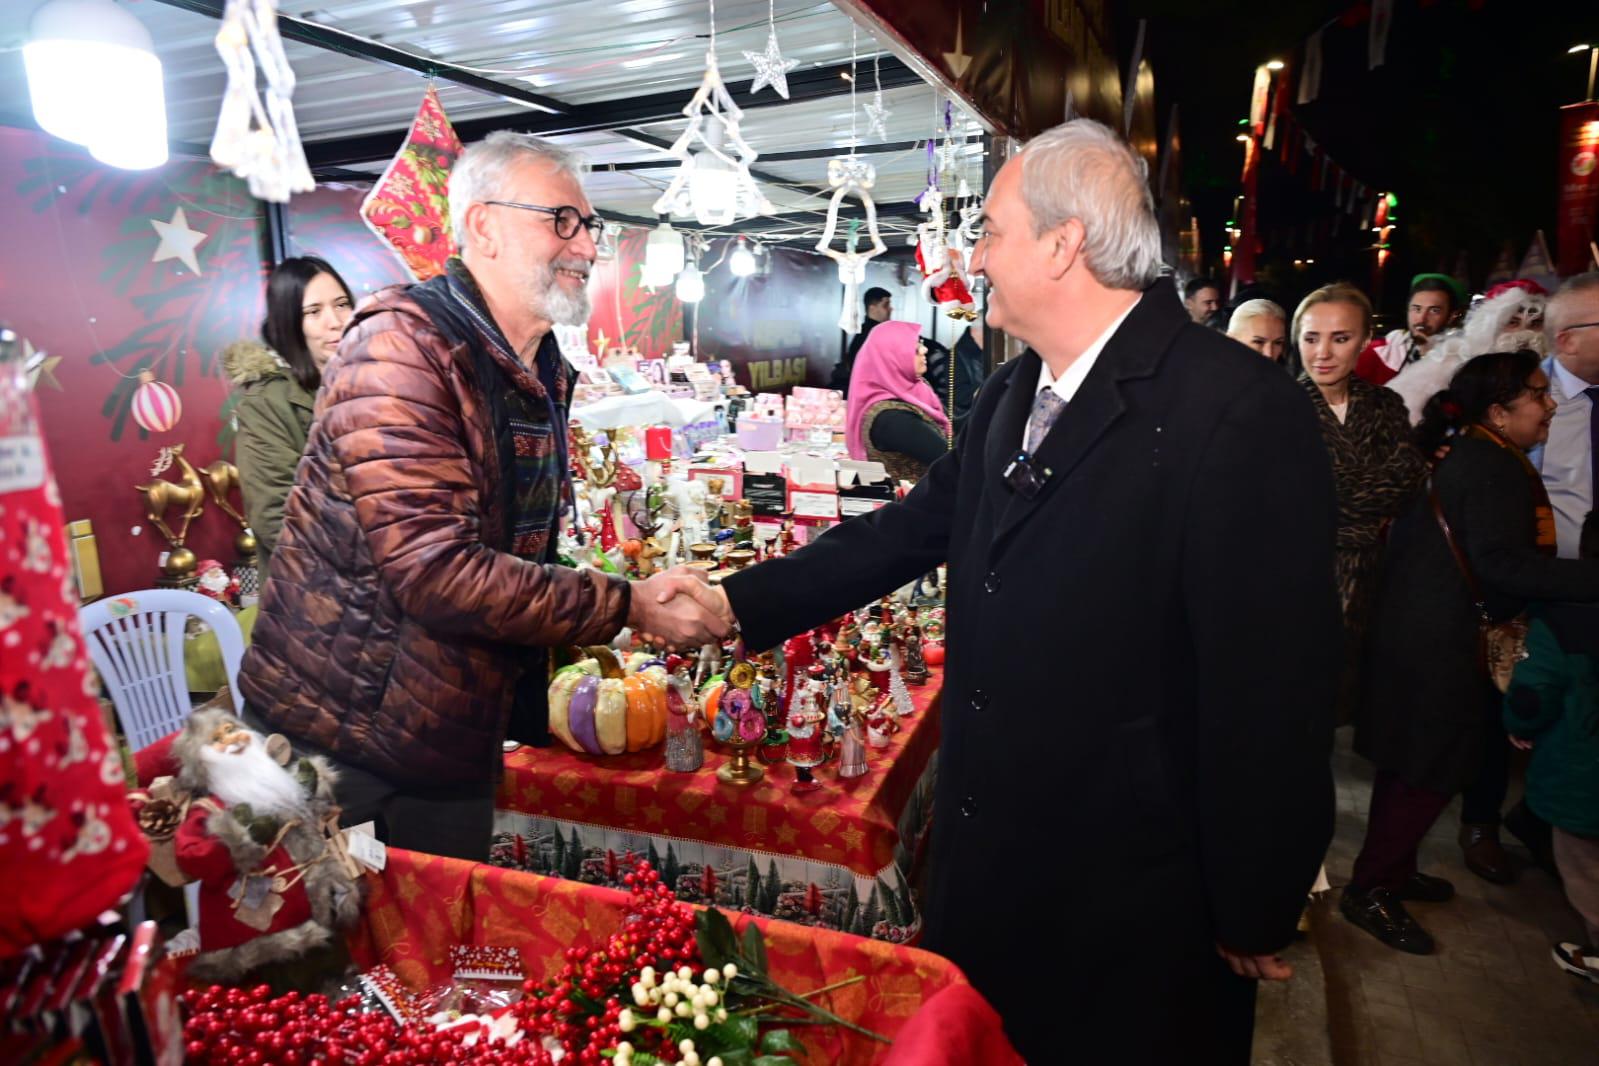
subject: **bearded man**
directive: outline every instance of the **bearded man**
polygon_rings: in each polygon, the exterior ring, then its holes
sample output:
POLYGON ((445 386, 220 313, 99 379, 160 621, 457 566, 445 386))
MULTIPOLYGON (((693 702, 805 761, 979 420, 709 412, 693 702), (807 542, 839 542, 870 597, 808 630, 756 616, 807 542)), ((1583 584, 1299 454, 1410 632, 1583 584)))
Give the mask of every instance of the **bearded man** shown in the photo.
POLYGON ((247 721, 285 735, 299 752, 328 756, 339 769, 338 797, 349 825, 375 819, 389 845, 486 861, 505 738, 547 743, 547 647, 607 643, 626 625, 677 646, 725 637, 729 627, 706 611, 709 586, 684 567, 632 585, 620 578, 556 565, 555 533, 570 491, 567 425, 569 379, 552 326, 581 324, 588 316, 587 282, 603 225, 583 191, 580 166, 570 153, 535 138, 502 130, 465 150, 450 175, 450 217, 461 254, 440 278, 378 292, 357 311, 327 368, 240 679, 247 721))
POLYGON ((177 784, 194 798, 173 838, 173 858, 181 874, 200 883, 199 912, 200 953, 190 967, 196 979, 236 983, 248 975, 292 982, 298 967, 311 974, 323 969, 336 970, 343 949, 335 931, 351 924, 359 914, 360 901, 354 866, 331 840, 327 824, 334 813, 331 770, 321 759, 301 759, 290 770, 268 751, 266 739, 244 727, 218 700, 194 713, 171 749, 178 767, 177 784))

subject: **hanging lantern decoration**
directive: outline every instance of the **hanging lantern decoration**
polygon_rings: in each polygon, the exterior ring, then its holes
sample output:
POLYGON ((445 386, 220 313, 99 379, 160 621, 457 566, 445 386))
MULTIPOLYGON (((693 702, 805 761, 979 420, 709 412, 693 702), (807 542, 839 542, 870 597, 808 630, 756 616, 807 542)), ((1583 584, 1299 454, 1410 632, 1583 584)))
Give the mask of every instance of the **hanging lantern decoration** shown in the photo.
POLYGON ((131 404, 131 414, 137 424, 148 433, 164 433, 173 429, 181 417, 182 409, 181 401, 177 390, 169 384, 157 380, 152 372, 146 370, 140 373, 140 384, 134 394, 131 404))

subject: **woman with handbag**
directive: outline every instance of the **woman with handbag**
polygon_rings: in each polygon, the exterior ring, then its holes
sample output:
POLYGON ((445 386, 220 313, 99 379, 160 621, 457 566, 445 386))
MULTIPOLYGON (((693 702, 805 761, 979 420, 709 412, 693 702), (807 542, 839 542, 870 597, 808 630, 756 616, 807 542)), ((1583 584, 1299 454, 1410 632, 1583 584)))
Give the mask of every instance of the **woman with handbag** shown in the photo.
POLYGON ((1429 400, 1416 440, 1425 455, 1448 448, 1426 489, 1392 526, 1367 645, 1362 700, 1356 723, 1355 749, 1377 765, 1366 837, 1340 905, 1347 919, 1394 948, 1421 955, 1433 951, 1433 939, 1405 910, 1405 901, 1444 902, 1454 894, 1449 882, 1416 871, 1418 845, 1454 795, 1479 780, 1489 745, 1506 743, 1499 717, 1501 690, 1516 659, 1517 620, 1530 602, 1549 600, 1599 601, 1599 561, 1555 559, 1553 515, 1541 479, 1524 454, 1545 440, 1554 407, 1536 352, 1487 353, 1463 365, 1446 390, 1429 400))

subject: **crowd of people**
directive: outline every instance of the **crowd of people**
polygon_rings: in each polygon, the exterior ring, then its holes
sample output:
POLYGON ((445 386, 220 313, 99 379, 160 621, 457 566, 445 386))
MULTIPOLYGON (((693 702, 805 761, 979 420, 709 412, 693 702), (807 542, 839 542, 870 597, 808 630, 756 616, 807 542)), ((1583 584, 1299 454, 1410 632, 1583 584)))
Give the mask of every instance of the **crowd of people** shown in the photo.
POLYGON ((734 574, 714 590, 691 570, 636 581, 556 564, 553 541, 570 477, 565 430, 570 380, 551 327, 584 321, 599 221, 570 155, 528 135, 496 134, 463 152, 450 179, 451 216, 461 256, 436 280, 377 292, 357 310, 332 265, 289 259, 272 274, 263 342, 238 345, 226 362, 239 392, 239 461, 250 518, 269 553, 255 637, 240 672, 246 722, 331 761, 347 821, 377 820, 389 843, 447 855, 486 856, 502 740, 545 740, 545 648, 612 641, 625 627, 660 645, 691 645, 739 632, 758 651, 892 591, 947 561, 951 607, 924 945, 955 960, 999 1009, 1019 1050, 1047 1060, 1064 1023, 1086 1061, 1169 1061, 1204 1046, 1211 1061, 1248 1062, 1255 982, 1292 975, 1282 958, 1332 836, 1331 744, 1336 723, 1354 724, 1356 748, 1377 766, 1369 831, 1341 902, 1348 919, 1401 951, 1432 948, 1406 903, 1448 899, 1453 886, 1417 870, 1417 844, 1457 792, 1466 795, 1461 838, 1471 870, 1494 881, 1513 876, 1497 834, 1501 820, 1556 866, 1588 928, 1587 941, 1556 946, 1562 966, 1599 980, 1599 644, 1599 527, 1592 521, 1599 384, 1599 273, 1574 277, 1549 298, 1519 283, 1472 306, 1452 278, 1416 278, 1403 329, 1375 339, 1371 301, 1347 283, 1315 290, 1293 310, 1259 297, 1225 310, 1220 284, 1169 276, 1143 161, 1106 127, 1079 118, 1037 137, 1002 167, 989 191, 970 269, 989 283, 987 323, 1027 345, 984 381, 981 324, 944 351, 895 318, 889 292, 867 290, 865 326, 841 362, 850 455, 878 460, 913 487, 903 500, 836 526, 801 551, 734 574), (1502 697, 1484 646, 1487 623, 1525 620, 1525 651, 1502 697), (1532 747, 1525 802, 1503 816, 1511 745, 1532 747), (1073 962, 1042 980, 1032 961, 1041 942, 1070 950, 1073 962))

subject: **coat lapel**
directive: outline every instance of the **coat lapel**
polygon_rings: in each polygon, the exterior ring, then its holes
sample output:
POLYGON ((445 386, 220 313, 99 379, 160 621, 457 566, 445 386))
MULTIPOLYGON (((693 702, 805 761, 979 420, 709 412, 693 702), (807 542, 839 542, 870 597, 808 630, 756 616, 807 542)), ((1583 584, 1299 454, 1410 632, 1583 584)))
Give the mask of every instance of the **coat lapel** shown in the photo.
MULTIPOLYGON (((1144 292, 1143 298, 1108 342, 1073 399, 1039 447, 1032 463, 1049 472, 1041 489, 1030 499, 1004 486, 999 490, 1010 497, 994 530, 996 544, 1035 513, 1127 409, 1122 382, 1150 376, 1188 318, 1169 279, 1160 279, 1144 292)), ((1008 396, 1001 402, 1004 413, 1021 412, 1007 441, 1006 462, 1020 446, 1023 426, 1030 411, 1038 377, 1036 370, 1011 386, 1013 394, 1026 385, 1023 397, 1008 396)), ((1030 351, 1026 356, 1036 361, 1038 357, 1030 351)))

